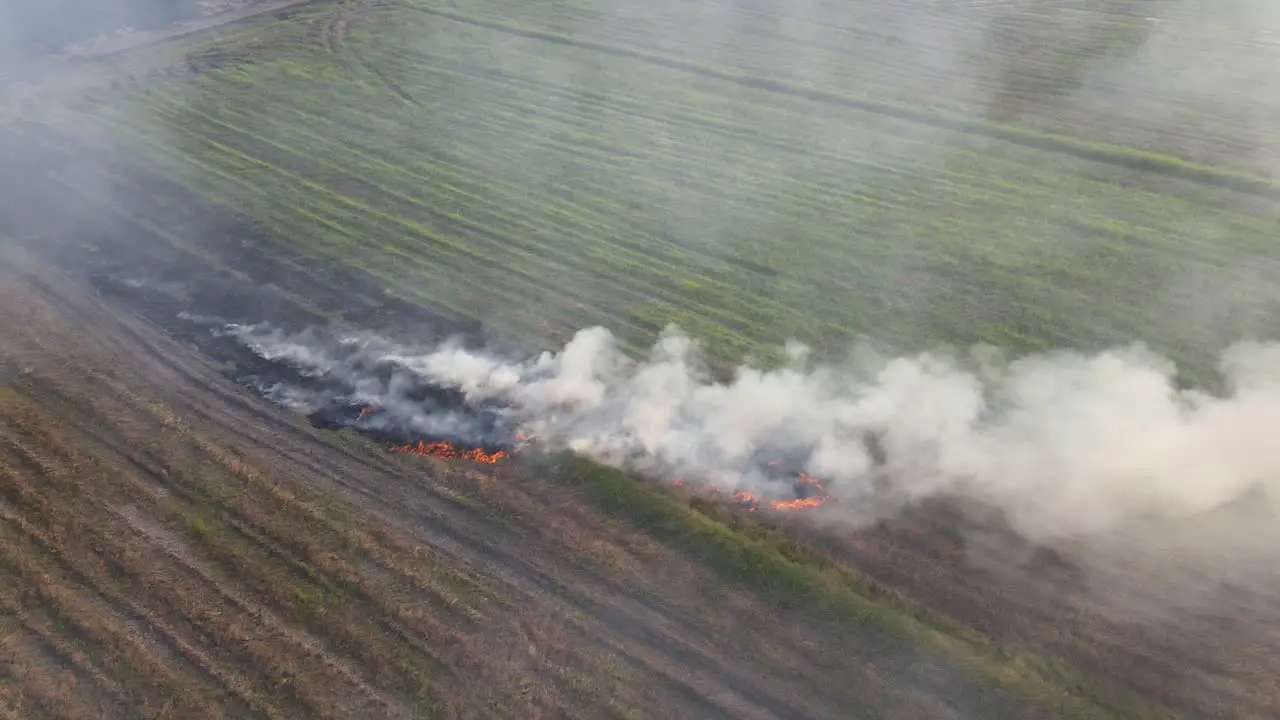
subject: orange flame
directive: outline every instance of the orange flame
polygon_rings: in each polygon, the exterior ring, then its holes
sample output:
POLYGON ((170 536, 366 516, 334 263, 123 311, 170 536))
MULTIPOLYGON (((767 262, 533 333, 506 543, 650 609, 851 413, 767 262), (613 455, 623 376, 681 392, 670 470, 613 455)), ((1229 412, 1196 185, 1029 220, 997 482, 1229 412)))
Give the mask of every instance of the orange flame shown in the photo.
POLYGON ((747 511, 754 512, 758 509, 759 503, 759 498, 753 493, 746 491, 737 491, 731 496, 731 500, 744 506, 747 511))
POLYGON ((394 452, 406 453, 418 456, 454 460, 464 460, 486 464, 495 464, 509 456, 507 452, 500 450, 490 453, 478 448, 466 449, 444 441, 430 442, 421 439, 415 443, 393 446, 389 448, 394 452))
POLYGON ((800 485, 806 485, 814 487, 817 491, 823 491, 824 489, 823 485, 815 477, 803 472, 797 472, 796 483, 800 485))
MULTIPOLYGON (((698 488, 701 493, 712 499, 725 500, 737 504, 749 512, 755 512, 762 506, 773 510, 784 511, 816 508, 832 502, 832 498, 818 479, 806 473, 798 472, 793 486, 797 497, 789 500, 767 499, 749 491, 739 490, 726 497, 718 488, 698 488)), ((682 478, 672 478, 667 481, 671 486, 682 487, 687 484, 682 478)), ((774 468, 780 463, 775 461, 768 464, 774 468)))
POLYGON ((831 497, 818 479, 804 472, 797 472, 795 481, 793 485, 797 498, 790 500, 773 500, 770 504, 772 508, 779 510, 788 510, 803 509, 819 507, 831 501, 831 497))
POLYGON ((362 418, 370 414, 376 413, 379 410, 375 407, 370 405, 364 405, 360 410, 359 414, 359 418, 362 418))
POLYGON ((830 497, 826 496, 818 497, 800 498, 792 500, 774 500, 770 502, 771 508, 779 510, 792 510, 819 507, 829 502, 830 497))

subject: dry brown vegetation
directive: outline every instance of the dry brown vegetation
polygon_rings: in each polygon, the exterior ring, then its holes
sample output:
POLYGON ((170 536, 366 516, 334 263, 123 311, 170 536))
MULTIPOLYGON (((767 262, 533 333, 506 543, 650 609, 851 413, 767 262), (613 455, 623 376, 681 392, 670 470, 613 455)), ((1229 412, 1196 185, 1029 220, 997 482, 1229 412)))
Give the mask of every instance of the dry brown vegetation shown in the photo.
POLYGON ((1225 583, 1206 569, 1173 571, 1158 562, 1146 567, 1133 557, 1070 552, 1030 543, 990 519, 957 518, 953 508, 928 507, 856 532, 826 533, 789 522, 790 530, 804 537, 823 554, 854 568, 906 597, 991 638, 1001 646, 1064 659, 1107 686, 1123 686, 1189 717, 1270 718, 1280 706, 1280 660, 1274 650, 1280 640, 1275 625, 1277 591, 1272 573, 1254 572, 1247 583, 1225 583), (1194 592, 1203 595, 1193 605, 1178 606, 1194 592))
POLYGON ((555 693, 556 679, 593 674, 594 658, 566 652, 557 662, 493 652, 524 641, 555 648, 554 628, 520 611, 468 573, 450 566, 393 525, 372 521, 299 482, 314 469, 270 461, 271 447, 227 436, 229 417, 218 418, 216 402, 187 407, 195 398, 174 374, 199 370, 156 365, 159 359, 133 356, 116 341, 69 336, 68 311, 93 312, 71 301, 61 307, 27 295, 32 286, 4 279, 5 306, 30 335, 6 327, 6 360, 12 376, 0 407, 3 444, 4 602, 16 620, 5 644, 14 655, 15 703, 56 715, 112 715, 313 717, 410 716, 428 710, 486 705, 536 717, 572 704, 555 693), (177 397, 139 389, 139 379, 176 379, 177 397), (490 683, 445 683, 447 673, 492 678, 490 683))

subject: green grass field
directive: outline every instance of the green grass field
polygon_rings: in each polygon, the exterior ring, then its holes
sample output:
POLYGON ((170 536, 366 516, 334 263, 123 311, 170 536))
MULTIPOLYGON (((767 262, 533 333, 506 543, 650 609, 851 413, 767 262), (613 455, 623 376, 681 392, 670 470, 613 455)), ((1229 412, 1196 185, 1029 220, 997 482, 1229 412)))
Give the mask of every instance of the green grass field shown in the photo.
POLYGON ((406 297, 539 340, 588 324, 605 324, 640 348, 671 322, 707 340, 719 359, 769 353, 791 336, 833 352, 861 334, 904 348, 985 342, 1020 350, 1146 341, 1200 372, 1228 339, 1273 329, 1276 218, 1256 198, 1276 192, 1265 180, 1152 152, 991 122, 951 109, 907 105, 872 78, 811 88, 799 78, 754 75, 760 68, 717 67, 685 46, 644 46, 652 28, 602 20, 589 3, 556 3, 516 12, 508 2, 469 2, 454 8, 419 0, 398 0, 361 9, 336 43, 327 39, 328 6, 307 10, 289 21, 243 28, 204 42, 225 57, 223 68, 107 96, 97 117, 151 152, 178 179, 269 224, 280 241, 305 254, 339 259, 379 275, 406 297))

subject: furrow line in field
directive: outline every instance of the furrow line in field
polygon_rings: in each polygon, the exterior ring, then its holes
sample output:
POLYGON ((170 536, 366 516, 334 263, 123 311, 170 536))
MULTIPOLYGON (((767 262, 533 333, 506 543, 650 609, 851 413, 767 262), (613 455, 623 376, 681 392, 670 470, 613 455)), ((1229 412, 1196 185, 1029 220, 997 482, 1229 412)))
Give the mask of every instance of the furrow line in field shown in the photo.
POLYGON ((1041 150, 1234 190, 1238 192, 1266 197, 1280 197, 1280 187, 1262 178, 1238 172, 1196 164, 1170 156, 1054 135, 962 117, 930 112, 914 107, 854 97, 771 79, 715 69, 686 61, 595 41, 578 39, 555 33, 481 19, 443 10, 418 7, 417 11, 455 22, 488 28, 505 34, 589 50, 614 56, 666 67, 776 93, 805 98, 835 106, 853 108, 884 115, 923 125, 988 137, 1041 150))
MULTIPOLYGON (((634 269, 634 265, 621 265, 615 269, 619 270, 616 277, 620 281, 629 275, 634 275, 634 273, 629 271, 634 269)), ((544 245, 540 248, 541 252, 554 254, 556 251, 553 247, 544 245)), ((714 308, 704 308, 704 313, 712 315, 718 315, 719 311, 714 308)), ((735 317, 724 317, 723 321, 736 323, 739 319, 735 317)), ((652 299, 653 292, 650 292, 648 296, 639 294, 635 297, 642 299, 652 299)), ((510 243, 498 243, 501 247, 510 248, 510 243)), ((567 254, 563 256, 568 260, 572 261, 572 256, 567 254)), ((636 258, 640 260, 645 260, 644 255, 637 255, 636 258)), ((650 285, 643 285, 646 289, 651 291, 653 289, 650 285)), ((613 259, 606 254, 602 259, 609 260, 613 259)), ((402 198, 413 202, 418 203, 410 198, 402 198)), ((277 147, 284 148, 277 144, 277 147)))
MULTIPOLYGON (((525 260, 528 264, 530 273, 534 272, 539 264, 545 266, 550 276, 568 268, 585 271, 587 267, 580 258, 581 254, 576 255, 569 250, 559 250, 552 246, 544 245, 535 249, 539 252, 530 252, 525 260), (553 264, 557 255, 562 261, 560 265, 553 264)), ((478 232, 480 238, 491 237, 486 243, 494 252, 509 255, 515 245, 515 237, 504 238, 476 226, 468 220, 460 223, 473 231, 466 236, 468 240, 476 240, 478 232)), ((617 283, 635 293, 637 300, 647 297, 629 286, 636 284, 634 280, 628 281, 623 280, 627 275, 625 266, 619 266, 615 275, 617 283)), ((364 192, 356 192, 348 184, 343 191, 347 197, 357 196, 363 201, 376 201, 382 197, 376 193, 364 192)), ((573 302, 581 302, 584 298, 566 290, 560 290, 573 302)), ((401 194, 400 199, 411 202, 427 212, 439 212, 426 207, 401 194)), ((261 145, 254 157, 270 157, 270 153, 265 152, 261 145)), ((717 311, 713 308, 704 308, 707 314, 716 315, 717 311)), ((397 195, 384 187, 377 187, 379 191, 397 195)), ((296 157, 307 157, 307 155, 293 151, 296 157)), ((732 322, 736 319, 725 317, 724 322, 732 322)), ((276 150, 289 150, 277 144, 276 150)), ((277 152, 275 162, 282 162, 277 152)), ((407 218, 391 215, 398 218, 407 222, 407 218)), ((612 259, 606 255, 600 259, 612 259)))

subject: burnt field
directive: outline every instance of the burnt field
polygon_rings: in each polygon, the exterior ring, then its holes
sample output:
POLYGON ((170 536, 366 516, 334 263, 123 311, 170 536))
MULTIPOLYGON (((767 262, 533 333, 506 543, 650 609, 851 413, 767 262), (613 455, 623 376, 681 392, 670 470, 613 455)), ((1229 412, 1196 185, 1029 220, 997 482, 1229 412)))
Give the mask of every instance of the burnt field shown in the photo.
MULTIPOLYGON (((516 355, 535 350, 392 297, 360 271, 294 256, 246 217, 205 202, 132 161, 33 125, 5 131, 0 150, 7 172, 0 190, 3 408, 6 656, 4 709, 17 716, 317 717, 458 716, 847 717, 852 707, 877 717, 1040 717, 1170 714, 1263 718, 1276 709, 1265 596, 1225 588, 1222 602, 1245 612, 1150 618, 1115 612, 1097 598, 1069 554, 1017 540, 995 519, 980 522, 943 502, 854 534, 820 531, 790 515, 758 524, 749 507, 667 489, 660 496, 733 536, 782 547, 786 561, 823 568, 824 577, 867 598, 885 624, 913 623, 975 650, 978 661, 940 653, 833 609, 828 587, 781 594, 757 566, 726 566, 716 547, 603 496, 577 465, 517 452, 510 428, 446 388, 410 387, 404 396, 439 412, 461 412, 478 425, 465 437, 380 428, 349 385, 253 351, 225 327, 265 323, 288 333, 365 331, 426 344, 451 337, 516 355), (492 464, 392 453, 389 446, 466 440, 465 449, 514 455, 492 464), (1039 658, 1029 681, 994 683, 987 678, 1027 657, 1039 658), (289 411, 290 389, 334 402, 289 411), (1039 695, 1046 687, 1069 688, 1064 701, 1039 695), (777 535, 777 522, 801 543, 777 535)), ((390 385, 396 368, 364 367, 366 375, 390 385)))

